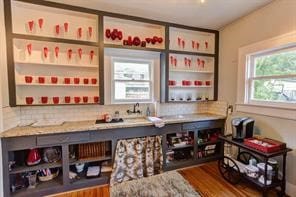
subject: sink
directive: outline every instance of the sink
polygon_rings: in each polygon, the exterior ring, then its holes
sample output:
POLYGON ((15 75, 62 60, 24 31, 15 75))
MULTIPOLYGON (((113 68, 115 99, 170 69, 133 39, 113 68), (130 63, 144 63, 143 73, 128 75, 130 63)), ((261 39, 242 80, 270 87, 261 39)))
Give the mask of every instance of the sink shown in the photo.
MULTIPOLYGON (((107 122, 109 123, 120 123, 125 121, 121 118, 118 120, 112 119, 112 121, 110 122, 107 122)), ((105 121, 101 119, 102 120, 96 120, 96 124, 107 124, 107 123, 106 121, 105 123, 105 121)))

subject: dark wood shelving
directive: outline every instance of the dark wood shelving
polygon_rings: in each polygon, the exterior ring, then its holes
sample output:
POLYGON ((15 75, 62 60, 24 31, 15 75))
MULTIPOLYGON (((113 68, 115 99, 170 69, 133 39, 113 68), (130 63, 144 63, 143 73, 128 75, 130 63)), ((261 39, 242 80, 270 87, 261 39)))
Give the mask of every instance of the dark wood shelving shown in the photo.
POLYGON ((85 184, 89 186, 95 185, 106 184, 108 183, 111 175, 111 173, 107 172, 109 173, 100 173, 102 174, 98 177, 93 178, 89 178, 85 177, 85 173, 82 174, 84 175, 80 177, 80 179, 75 180, 70 183, 75 184, 85 184))
POLYGON ((191 148, 195 147, 193 145, 189 144, 190 145, 178 146, 176 147, 172 146, 168 147, 168 150, 175 150, 180 149, 191 148))
POLYGON ((108 48, 123 49, 139 50, 146 51, 160 52, 164 52, 166 50, 164 49, 151 48, 147 47, 142 47, 138 46, 140 47, 134 46, 121 45, 111 44, 104 44, 104 48, 108 48))
POLYGON ((60 160, 59 162, 51 163, 45 163, 39 164, 35 166, 18 166, 14 168, 13 168, 11 172, 8 173, 12 174, 15 174, 27 172, 31 171, 35 171, 47 168, 53 168, 62 167, 62 164, 60 160))
POLYGON ((186 55, 200 56, 215 57, 215 54, 204 53, 200 52, 195 52, 185 51, 173 50, 169 50, 169 53, 179 54, 186 55))
POLYGON ((97 47, 99 46, 98 42, 94 42, 81 40, 77 40, 64 38, 52 37, 45 37, 36 35, 32 35, 20 34, 12 33, 12 37, 15 38, 20 39, 33 40, 37 41, 54 42, 70 44, 85 45, 89 46, 93 46, 97 47))
POLYGON ((103 157, 98 157, 83 159, 77 159, 79 160, 73 159, 75 160, 71 159, 70 158, 69 164, 72 165, 79 163, 85 163, 92 162, 103 161, 112 160, 112 156, 101 156, 103 157))
POLYGON ((214 141, 210 141, 202 143, 196 144, 199 146, 203 146, 216 144, 221 142, 221 140, 216 140, 214 141))
POLYGON ((167 170, 176 169, 176 168, 180 168, 196 164, 196 162, 193 158, 191 159, 182 160, 176 161, 170 161, 169 164, 168 162, 164 168, 167 170))

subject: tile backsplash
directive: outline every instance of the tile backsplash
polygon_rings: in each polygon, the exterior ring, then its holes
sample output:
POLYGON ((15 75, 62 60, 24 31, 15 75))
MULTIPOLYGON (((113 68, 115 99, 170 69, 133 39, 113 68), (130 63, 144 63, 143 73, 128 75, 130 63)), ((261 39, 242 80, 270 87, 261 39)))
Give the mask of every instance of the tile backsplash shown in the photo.
POLYGON ((119 111, 121 117, 125 118, 142 117, 146 115, 146 110, 149 106, 152 115, 160 116, 182 114, 205 113, 211 113, 223 115, 226 115, 227 103, 220 101, 215 102, 211 102, 189 103, 185 104, 181 103, 167 103, 145 104, 140 104, 140 111, 142 111, 142 114, 128 115, 126 111, 133 109, 133 105, 128 104, 120 105, 91 105, 69 106, 26 106, 11 108, 9 107, 3 108, 4 116, 4 130, 9 129, 18 125, 26 125, 30 124, 34 122, 45 121, 79 121, 88 120, 101 119, 103 114, 109 113, 110 114, 114 114, 115 111, 119 111))

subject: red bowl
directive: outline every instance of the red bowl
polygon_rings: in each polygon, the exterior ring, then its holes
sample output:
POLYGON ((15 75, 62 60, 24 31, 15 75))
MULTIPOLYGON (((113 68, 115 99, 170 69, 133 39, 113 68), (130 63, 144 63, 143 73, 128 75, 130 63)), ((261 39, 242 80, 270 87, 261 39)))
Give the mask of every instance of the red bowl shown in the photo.
POLYGON ((51 77, 51 83, 53 84, 57 84, 58 80, 58 78, 56 77, 51 77))
POLYGON ((30 105, 33 104, 34 100, 34 98, 32 97, 26 97, 26 104, 30 105))
POLYGON ((80 97, 74 97, 74 102, 77 103, 75 104, 80 103, 81 99, 80 97))
POLYGON ((42 84, 46 83, 45 82, 45 77, 38 77, 38 82, 42 84))
POLYGON ((66 104, 67 103, 70 103, 71 101, 71 97, 69 96, 65 96, 64 100, 66 104))
POLYGON ((59 97, 53 97, 53 103, 55 104, 59 104, 59 97))
POLYGON ((64 78, 64 83, 66 84, 70 84, 71 80, 70 78, 64 78))
POLYGON ((41 103, 43 104, 47 104, 48 102, 48 97, 44 96, 45 97, 41 97, 41 103))
POLYGON ((33 79, 33 77, 31 76, 25 76, 25 82, 28 83, 32 83, 33 79))
POLYGON ((80 78, 74 78, 74 84, 79 84, 80 82, 80 78))

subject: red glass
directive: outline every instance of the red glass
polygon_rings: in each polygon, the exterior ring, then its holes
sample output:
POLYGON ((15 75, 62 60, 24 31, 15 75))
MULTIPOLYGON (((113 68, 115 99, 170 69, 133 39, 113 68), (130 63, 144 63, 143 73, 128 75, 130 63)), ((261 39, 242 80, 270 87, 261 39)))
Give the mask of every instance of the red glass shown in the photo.
POLYGON ((130 36, 128 36, 128 45, 131 46, 132 46, 133 42, 132 37, 130 36))
POLYGON ((53 97, 53 103, 55 104, 59 104, 59 97, 53 97))
POLYGON ((26 97, 26 104, 30 105, 33 104, 34 100, 33 97, 26 97))
POLYGON ((118 31, 118 39, 121 40, 122 40, 123 36, 123 35, 122 31, 118 31))
POLYGON ((25 82, 28 83, 32 83, 33 79, 33 77, 31 76, 25 76, 25 82))
POLYGON ((151 42, 151 38, 145 38, 146 42, 149 44, 151 42))
POLYGON ((64 78, 64 83, 66 84, 70 84, 71 80, 70 78, 64 78))
POLYGON ((72 55, 72 49, 68 49, 67 53, 68 57, 68 59, 71 59, 72 55))
POLYGON ((178 37, 178 45, 180 48, 181 44, 181 39, 182 38, 178 37))
POLYGON ((203 82, 199 80, 195 80, 197 81, 194 81, 194 83, 196 86, 200 86, 204 83, 203 82))
POLYGON ((80 47, 78 50, 78 55, 81 60, 82 57, 82 49, 80 47))
POLYGON ((46 47, 44 47, 43 52, 45 58, 49 57, 48 56, 48 48, 46 47))
POLYGON ((90 56, 91 62, 93 59, 94 55, 94 51, 92 49, 90 52, 90 56))
POLYGON ((34 27, 34 21, 32 20, 33 21, 29 21, 28 24, 30 32, 32 32, 34 27))
POLYGON ((212 85, 211 84, 211 81, 205 81, 205 85, 208 86, 212 85))
POLYGON ((38 21, 39 28, 42 29, 44 20, 42 19, 44 18, 39 18, 38 21))
POLYGON ((81 99, 80 97, 74 97, 74 102, 77 103, 75 104, 80 103, 81 99))
POLYGON ((191 59, 188 59, 187 62, 189 67, 191 67, 191 59))
POLYGON ((203 60, 201 60, 201 65, 204 69, 205 63, 205 61, 203 60))
POLYGON ((182 47, 184 50, 185 46, 185 40, 182 40, 182 47))
POLYGON ((27 50, 29 55, 31 55, 32 49, 32 44, 27 44, 27 50))
POLYGON ((80 82, 80 78, 74 78, 74 84, 79 84, 80 82))
POLYGON ((90 79, 86 78, 83 80, 84 84, 89 84, 89 80, 90 79))
POLYGON ((208 42, 206 40, 205 44, 205 48, 208 49, 208 42))
POLYGON ((93 84, 97 84, 97 80, 98 79, 94 78, 92 79, 91 80, 92 85, 93 84))
POLYGON ((90 39, 92 37, 93 29, 92 27, 88 27, 88 32, 90 39))
POLYGON ((174 66, 177 67, 177 58, 174 58, 174 66))
POLYGON ((141 47, 146 47, 146 41, 141 41, 141 47))
POLYGON ((158 41, 160 44, 163 42, 163 38, 161 37, 160 38, 159 36, 158 41))
POLYGON ((48 97, 44 97, 46 96, 42 97, 41 98, 41 103, 43 104, 47 104, 48 102, 48 97))
POLYGON ((55 47, 55 57, 58 58, 59 52, 59 47, 55 47))
POLYGON ((44 84, 45 82, 45 77, 38 77, 38 81, 40 84, 44 84))
POLYGON ((138 46, 142 43, 141 42, 140 38, 136 36, 136 37, 133 38, 133 45, 138 46))
POLYGON ((108 38, 112 37, 111 36, 111 30, 110 29, 106 29, 105 32, 105 36, 108 38))
POLYGON ((187 85, 187 80, 182 80, 182 85, 185 86, 187 85))
POLYGON ((197 59, 197 65, 200 66, 201 62, 201 61, 198 57, 197 59))
POLYGON ((88 103, 88 97, 86 96, 83 97, 83 102, 86 103, 88 103))
POLYGON ((60 26, 58 25, 55 26, 55 31, 56 35, 59 35, 60 31, 60 26))
POLYGON ((51 83, 53 84, 57 84, 58 80, 58 78, 56 77, 51 77, 51 83))
POLYGON ((174 63, 174 57, 172 56, 170 56, 170 62, 172 66, 174 63))
POLYGON ((99 97, 98 96, 94 96, 94 103, 98 103, 99 101, 99 97))
POLYGON ((30 149, 29 154, 28 154, 26 162, 28 166, 31 166, 39 164, 41 160, 41 157, 38 149, 34 148, 35 149, 30 149))
POLYGON ((192 47, 194 50, 195 46, 195 41, 192 40, 192 47))
POLYGON ((82 28, 80 28, 82 27, 78 28, 77 32, 78 38, 81 38, 82 36, 82 28))
POLYGON ((184 61, 185 66, 187 66, 188 62, 187 56, 186 58, 185 56, 184 61))
POLYGON ((200 45, 199 42, 196 42, 196 49, 198 50, 200 45))
POLYGON ((66 103, 70 103, 71 101, 71 97, 69 96, 65 96, 64 101, 66 103))
POLYGON ((64 24, 64 31, 67 33, 69 29, 69 25, 66 21, 64 24))

